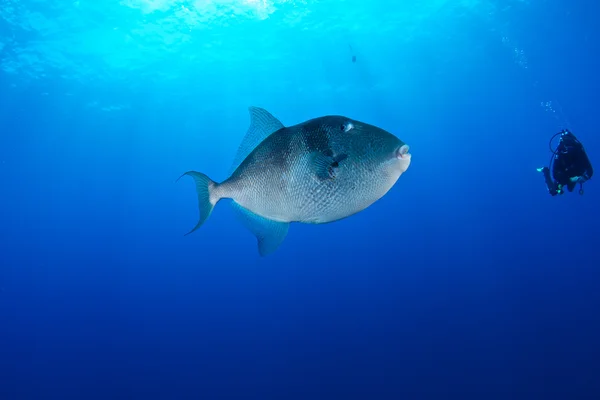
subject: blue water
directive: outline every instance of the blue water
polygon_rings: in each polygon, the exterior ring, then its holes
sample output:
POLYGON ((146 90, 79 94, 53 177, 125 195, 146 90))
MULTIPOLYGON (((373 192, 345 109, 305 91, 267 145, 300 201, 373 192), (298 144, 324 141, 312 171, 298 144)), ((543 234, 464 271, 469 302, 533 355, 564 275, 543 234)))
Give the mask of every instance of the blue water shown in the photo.
POLYGON ((570 128, 584 144, 592 163, 600 163, 598 128, 600 49, 599 6, 592 2, 557 0, 431 0, 415 2, 340 0, 0 0, 0 399, 541 399, 600 399, 600 252, 600 183, 593 177, 582 195, 549 196, 537 168, 549 163, 548 138, 563 128, 570 128), (319 227, 295 224, 277 253, 259 258, 254 238, 222 203, 199 232, 183 237, 197 223, 197 202, 192 180, 174 181, 191 168, 223 181, 249 123, 248 106, 264 107, 288 126, 327 114, 340 114, 388 129, 411 146, 412 165, 385 197, 358 215, 319 227))

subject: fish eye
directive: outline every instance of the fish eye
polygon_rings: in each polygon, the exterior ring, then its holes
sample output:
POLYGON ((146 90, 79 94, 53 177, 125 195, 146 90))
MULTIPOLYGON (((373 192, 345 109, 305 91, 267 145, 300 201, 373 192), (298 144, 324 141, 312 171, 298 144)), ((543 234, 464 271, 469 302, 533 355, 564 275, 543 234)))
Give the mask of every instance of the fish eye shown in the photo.
POLYGON ((344 132, 347 132, 354 128, 353 124, 349 122, 348 123, 344 123, 340 125, 340 130, 344 132))

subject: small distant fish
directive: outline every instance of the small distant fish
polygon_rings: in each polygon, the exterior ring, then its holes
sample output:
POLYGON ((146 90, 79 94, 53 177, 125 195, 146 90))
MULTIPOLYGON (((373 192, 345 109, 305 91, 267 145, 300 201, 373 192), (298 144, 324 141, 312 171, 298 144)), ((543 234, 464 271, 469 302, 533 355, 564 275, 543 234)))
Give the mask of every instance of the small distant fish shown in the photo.
POLYGON ((409 166, 411 161, 409 146, 392 134, 380 128, 342 116, 325 116, 309 120, 293 126, 286 127, 266 110, 256 107, 249 107, 251 125, 237 153, 230 177, 219 184, 200 172, 188 171, 181 176, 189 175, 195 180, 199 207, 199 222, 188 234, 196 230, 207 220, 218 201, 227 198, 232 199, 234 207, 247 228, 257 237, 259 255, 264 256, 276 250, 286 237, 290 222, 321 224, 342 219, 364 210, 387 193, 409 166))
POLYGON ((354 64, 356 61, 356 54, 355 56, 354 51, 351 45, 349 43, 348 47, 349 46, 350 51, 352 55, 352 58, 351 59, 354 64))

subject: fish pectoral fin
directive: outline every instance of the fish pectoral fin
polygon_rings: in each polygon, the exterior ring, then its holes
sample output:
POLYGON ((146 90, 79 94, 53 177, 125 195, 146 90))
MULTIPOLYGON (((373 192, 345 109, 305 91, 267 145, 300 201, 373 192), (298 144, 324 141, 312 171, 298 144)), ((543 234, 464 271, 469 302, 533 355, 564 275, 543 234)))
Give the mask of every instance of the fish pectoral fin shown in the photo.
POLYGON ((335 179, 336 175, 336 170, 341 162, 345 160, 348 156, 345 154, 333 155, 332 151, 329 151, 325 153, 317 152, 313 152, 310 158, 310 162, 316 176, 320 179, 324 180, 335 179))
POLYGON ((257 239, 258 243, 258 248, 260 256, 265 256, 272 253, 281 245, 287 234, 289 227, 289 223, 274 221, 260 216, 243 207, 233 200, 232 205, 235 212, 245 227, 253 233, 257 239))

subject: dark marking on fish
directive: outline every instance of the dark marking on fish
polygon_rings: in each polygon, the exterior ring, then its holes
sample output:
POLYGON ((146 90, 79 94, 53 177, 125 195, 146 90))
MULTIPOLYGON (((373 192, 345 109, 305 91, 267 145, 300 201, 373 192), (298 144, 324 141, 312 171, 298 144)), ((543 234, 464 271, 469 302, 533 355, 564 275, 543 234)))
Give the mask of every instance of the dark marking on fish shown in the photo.
POLYGON ((271 138, 267 139, 270 140, 272 145, 272 159, 273 165, 279 168, 287 168, 290 163, 290 159, 291 155, 289 153, 291 146, 291 141, 294 135, 285 133, 286 134, 275 135, 271 138))
POLYGON ((308 121, 302 128, 302 138, 309 153, 310 152, 321 152, 323 153, 330 148, 327 127, 320 118, 308 121))

